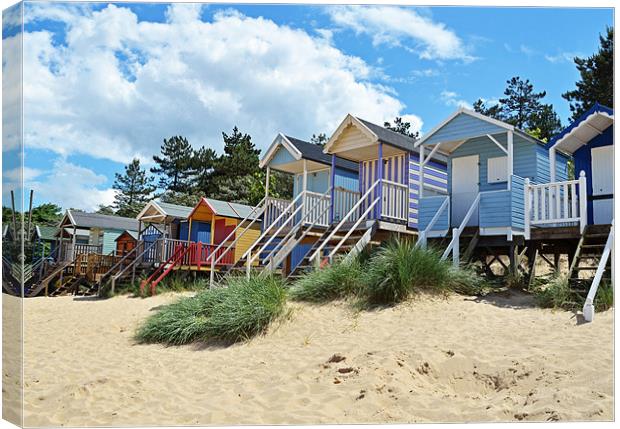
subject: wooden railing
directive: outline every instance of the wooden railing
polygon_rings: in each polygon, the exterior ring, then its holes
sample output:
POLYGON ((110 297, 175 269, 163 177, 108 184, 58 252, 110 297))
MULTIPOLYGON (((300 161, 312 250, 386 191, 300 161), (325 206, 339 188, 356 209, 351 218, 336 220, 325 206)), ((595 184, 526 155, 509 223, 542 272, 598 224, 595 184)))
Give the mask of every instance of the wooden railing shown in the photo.
POLYGON ((263 223, 264 227, 270 226, 273 222, 282 222, 289 219, 290 215, 294 209, 294 207, 291 207, 291 200, 279 199, 280 198, 267 197, 265 200, 265 210, 263 218, 263 223), (288 210, 287 214, 283 213, 288 210))
POLYGON ((453 228, 452 239, 448 245, 448 246, 442 255, 441 259, 444 260, 452 253, 453 259, 453 266, 458 267, 460 263, 460 236, 463 231, 474 213, 476 212, 479 206, 481 197, 481 193, 478 193, 475 199, 471 205, 469 209, 458 228, 453 228))
POLYGON ((75 256, 74 273, 83 277, 90 281, 97 281, 99 277, 108 272, 110 268, 116 264, 121 258, 113 255, 104 255, 93 253, 82 253, 75 256))
POLYGON ((353 191, 340 187, 336 187, 334 190, 334 200, 333 205, 334 221, 340 221, 343 217, 349 213, 355 204, 359 201, 360 197, 360 192, 353 191))
MULTIPOLYGON (((433 229, 432 229, 440 218, 446 209, 449 210, 450 204, 450 196, 445 196, 439 208, 427 226, 424 230, 420 232, 418 241, 417 241, 416 245, 426 249, 427 244, 427 240, 429 235, 433 229)), ((418 216, 418 221, 420 219, 418 216)))
POLYGON ((607 263, 613 250, 614 230, 613 219, 610 230, 610 231, 596 271, 582 310, 585 321, 591 322, 594 317, 594 300, 603 275, 606 269, 607 263))
POLYGON ((79 255, 94 253, 97 254, 101 254, 103 250, 103 246, 99 245, 79 244, 67 243, 63 243, 62 259, 66 261, 69 260, 73 260, 79 255))
POLYGON ((587 195, 585 174, 582 170, 579 179, 566 181, 541 184, 530 184, 529 179, 525 179, 525 226, 527 232, 531 226, 558 225, 572 223, 578 223, 582 233, 587 223, 587 195))
POLYGON ((408 199, 408 189, 406 185, 382 179, 382 199, 381 214, 382 218, 391 219, 401 221, 405 221, 407 220, 409 200, 408 199))
POLYGON ((329 226, 329 210, 328 210, 330 203, 330 197, 331 196, 309 191, 304 191, 304 207, 302 211, 302 216, 305 223, 312 224, 325 227, 329 226))

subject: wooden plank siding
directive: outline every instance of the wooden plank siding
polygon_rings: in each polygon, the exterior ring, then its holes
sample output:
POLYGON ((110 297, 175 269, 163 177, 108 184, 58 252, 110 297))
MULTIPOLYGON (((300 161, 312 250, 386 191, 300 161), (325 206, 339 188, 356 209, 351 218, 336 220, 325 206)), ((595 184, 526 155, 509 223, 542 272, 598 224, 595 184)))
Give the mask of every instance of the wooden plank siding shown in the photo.
MULTIPOLYGON (((235 251, 235 257, 234 261, 237 262, 241 257, 249 248, 259 237, 261 232, 260 225, 261 224, 255 223, 248 229, 244 227, 245 226, 240 226, 235 235, 240 236, 239 240, 236 244, 235 251), (247 229, 247 232, 243 232, 247 229)), ((231 220, 238 221, 233 219, 231 220)))
POLYGON ((431 145, 440 142, 463 140, 479 136, 483 136, 487 134, 495 134, 507 131, 496 125, 465 114, 462 114, 457 116, 434 133, 430 138, 425 141, 424 145, 431 145))
MULTIPOLYGON (((422 230, 426 229, 437 212, 445 200, 446 196, 433 196, 431 197, 424 197, 423 200, 424 204, 421 205, 419 209, 418 224, 419 229, 422 230)), ((448 231, 450 226, 449 224, 450 218, 449 216, 450 210, 448 206, 442 213, 436 222, 433 227, 433 231, 448 231)))
MULTIPOLYGON (((418 229, 419 225, 418 221, 419 201, 419 155, 415 153, 409 153, 409 171, 408 175, 409 199, 408 227, 418 229)), ((424 182, 424 192, 428 195, 447 194, 448 184, 448 173, 445 165, 431 161, 428 161, 424 168, 425 179, 424 182)), ((429 222, 432 218, 432 216, 428 220, 429 222)))

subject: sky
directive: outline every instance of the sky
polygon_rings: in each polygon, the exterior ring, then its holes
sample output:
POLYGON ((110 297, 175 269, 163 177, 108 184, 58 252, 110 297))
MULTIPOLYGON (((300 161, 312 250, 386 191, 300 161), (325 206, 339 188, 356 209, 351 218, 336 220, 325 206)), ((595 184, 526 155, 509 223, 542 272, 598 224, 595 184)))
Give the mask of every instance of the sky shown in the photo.
MULTIPOLYGON (((332 134, 347 112, 379 124, 400 115, 423 135, 460 107, 470 107, 479 97, 491 104, 501 97, 507 80, 513 76, 530 79, 536 89, 548 92, 544 101, 553 105, 565 126, 569 123, 569 105, 560 95, 573 87, 579 76, 572 59, 597 52, 599 34, 614 23, 612 9, 281 5, 227 5, 120 3, 57 3, 25 3, 23 19, 24 187, 35 189, 35 205, 49 201, 62 206, 91 210, 113 201, 114 173, 122 172, 125 164, 137 156, 148 169, 164 138, 176 135, 186 136, 194 147, 207 146, 222 152, 222 132, 230 133, 234 126, 251 135, 258 148, 265 150, 280 131, 305 140, 318 133, 332 134)), ((3 152, 6 157, 15 146, 17 116, 8 112, 18 97, 20 50, 19 16, 14 9, 3 12, 3 152)), ((17 164, 5 161, 3 199, 5 205, 11 180, 18 180, 17 164)))

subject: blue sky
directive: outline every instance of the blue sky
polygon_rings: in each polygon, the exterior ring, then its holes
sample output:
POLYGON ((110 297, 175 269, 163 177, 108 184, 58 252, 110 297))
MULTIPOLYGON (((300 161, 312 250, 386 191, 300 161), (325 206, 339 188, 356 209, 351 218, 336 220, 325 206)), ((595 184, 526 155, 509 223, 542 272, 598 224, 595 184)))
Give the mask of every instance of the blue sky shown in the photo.
MULTIPOLYGON (((306 140, 314 133, 331 133, 348 112, 378 123, 397 115, 405 117, 424 133, 461 106, 470 106, 478 97, 492 102, 501 96, 507 79, 515 75, 530 79, 538 90, 547 90, 546 102, 552 103, 566 126, 570 114, 562 93, 573 88, 578 75, 571 57, 590 55, 598 49, 598 35, 614 22, 612 9, 440 7, 427 8, 233 5, 204 6, 156 4, 42 4, 28 4, 25 10, 24 65, 24 97, 27 186, 34 187, 38 202, 51 201, 66 207, 95 208, 98 203, 111 203, 113 176, 135 155, 148 164, 164 138, 177 134, 186 135, 195 146, 205 145, 221 150, 221 131, 229 132, 234 125, 251 134, 258 147, 265 149, 280 130, 306 140)), ((14 33, 7 31, 3 41, 5 57, 13 44, 14 33)), ((5 73, 12 62, 4 60, 5 73)))

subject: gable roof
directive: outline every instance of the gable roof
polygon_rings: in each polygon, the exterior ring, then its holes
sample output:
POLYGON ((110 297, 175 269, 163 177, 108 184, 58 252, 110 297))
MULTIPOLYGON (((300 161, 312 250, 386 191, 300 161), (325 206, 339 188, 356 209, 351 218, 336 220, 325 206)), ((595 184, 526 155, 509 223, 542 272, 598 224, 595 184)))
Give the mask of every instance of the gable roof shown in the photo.
MULTIPOLYGON (((187 218, 191 218, 200 205, 206 204, 214 214, 225 217, 243 219, 249 216, 256 207, 238 203, 234 203, 203 197, 193 209, 187 217, 187 218)), ((257 219, 259 213, 257 210, 254 215, 249 219, 257 219)))
POLYGON ((59 229, 58 227, 42 225, 36 225, 35 228, 36 235, 42 240, 50 241, 54 241, 59 229))
MULTIPOLYGON (((291 155, 296 160, 306 159, 317 162, 331 167, 331 156, 323 152, 323 147, 300 139, 279 133, 270 146, 261 160, 259 165, 262 169, 272 160, 280 147, 284 147, 291 155)), ((340 168, 346 169, 354 172, 358 171, 358 164, 351 161, 336 157, 336 166, 340 168)))
POLYGON ((67 210, 66 214, 61 223, 61 225, 65 224, 65 219, 69 219, 70 224, 78 228, 96 228, 122 230, 138 230, 138 223, 137 219, 94 213, 90 213, 73 210, 67 210))
POLYGON ((614 121, 614 113, 612 109, 596 102, 592 107, 585 112, 562 131, 553 137, 552 137, 546 148, 554 148, 571 154, 597 136, 603 133, 608 127, 613 125, 614 121))
POLYGON ((148 203, 145 206, 136 217, 138 219, 142 219, 150 209, 154 209, 159 215, 148 216, 148 219, 143 220, 147 222, 156 218, 160 221, 164 222, 163 218, 186 219, 192 211, 193 207, 185 206, 153 200, 148 203))
POLYGON ((138 235, 137 231, 128 230, 124 230, 118 237, 116 237, 114 241, 116 241, 124 235, 128 235, 133 239, 137 241, 138 239, 138 235))
POLYGON ((389 144, 408 151, 416 151, 415 146, 415 139, 384 127, 373 123, 358 117, 355 117, 375 134, 378 140, 386 144, 389 144))

